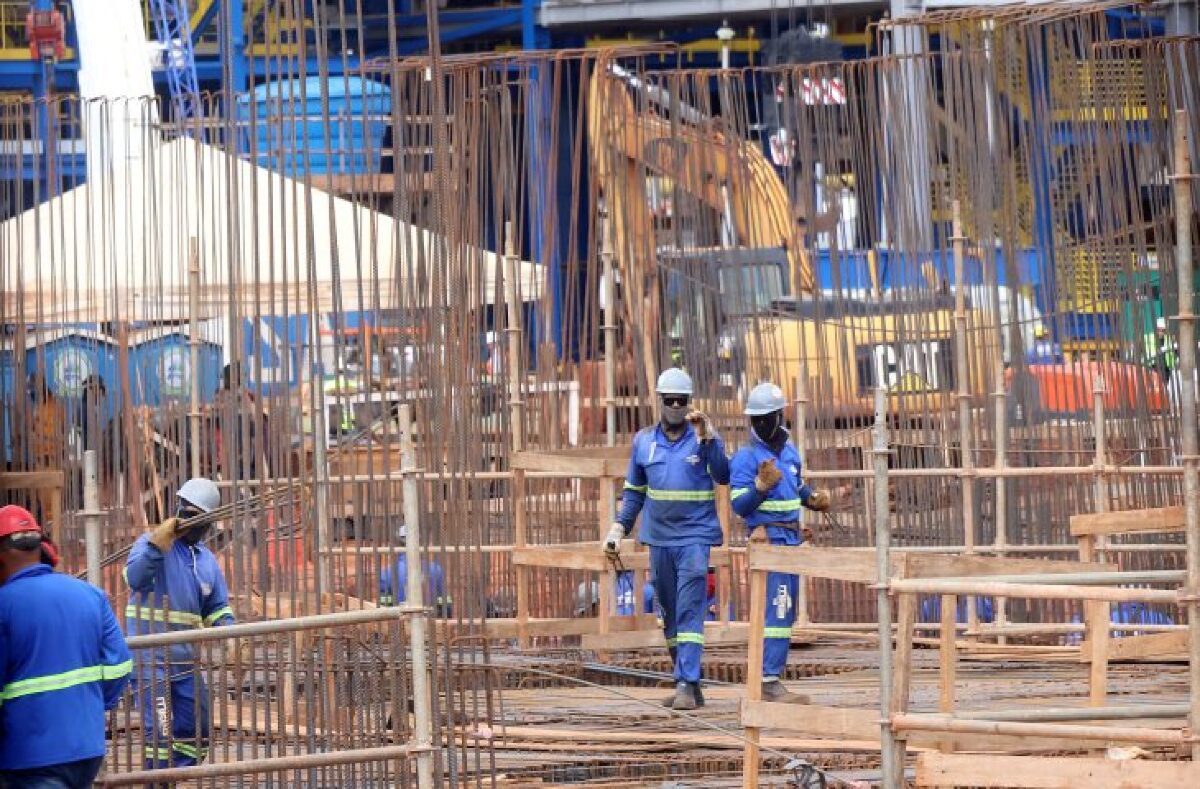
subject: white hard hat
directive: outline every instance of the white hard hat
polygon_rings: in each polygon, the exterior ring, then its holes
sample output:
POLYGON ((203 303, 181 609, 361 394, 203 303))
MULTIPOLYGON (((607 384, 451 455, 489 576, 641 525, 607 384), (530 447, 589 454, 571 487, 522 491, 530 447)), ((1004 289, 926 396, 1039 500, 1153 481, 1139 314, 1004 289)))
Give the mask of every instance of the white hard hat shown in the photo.
POLYGON ((181 501, 185 501, 207 513, 217 508, 220 504, 220 494, 216 485, 212 480, 201 477, 197 477, 188 480, 178 491, 177 496, 181 501))
POLYGON ((787 406, 787 402, 780 387, 772 383, 765 382, 757 385, 751 390, 747 398, 744 414, 750 416, 759 416, 779 411, 787 406))
POLYGON ((681 369, 673 367, 663 371, 658 378, 656 388, 657 394, 671 394, 691 396, 693 392, 693 382, 689 375, 681 369))

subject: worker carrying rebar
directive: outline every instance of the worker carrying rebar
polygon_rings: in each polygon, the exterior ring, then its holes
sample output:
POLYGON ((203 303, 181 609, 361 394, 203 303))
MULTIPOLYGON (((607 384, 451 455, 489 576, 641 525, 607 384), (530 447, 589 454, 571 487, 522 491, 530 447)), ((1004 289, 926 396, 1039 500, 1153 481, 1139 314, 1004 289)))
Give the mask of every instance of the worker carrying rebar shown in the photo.
POLYGON ((670 367, 659 376, 656 387, 661 406, 660 424, 640 431, 634 438, 619 515, 601 545, 610 558, 619 557, 621 540, 630 533, 640 512, 639 541, 649 546, 652 576, 657 600, 662 609, 666 641, 674 662, 675 693, 664 704, 678 710, 691 710, 704 704, 700 681, 706 611, 706 578, 711 546, 721 545, 723 537, 715 505, 715 485, 729 483, 729 466, 722 441, 706 414, 690 408, 694 383, 684 370, 670 367))
POLYGON ((16 505, 0 507, 0 787, 55 787, 59 789, 83 789, 91 786, 103 763, 106 748, 105 711, 115 707, 129 679, 132 661, 120 627, 104 593, 83 581, 52 571, 58 560, 57 551, 30 512, 16 505))
MULTIPOLYGON (((208 521, 188 528, 182 524, 214 510, 220 505, 220 494, 213 480, 198 477, 189 480, 178 490, 176 514, 137 539, 130 552, 123 575, 133 594, 125 614, 130 635, 179 631, 209 626, 223 626, 235 623, 224 575, 212 551, 202 544, 212 524, 208 521)), ((145 761, 148 769, 199 764, 204 758, 210 731, 209 698, 197 666, 195 647, 190 643, 137 651, 134 679, 146 734, 145 761)), ((243 665, 248 651, 248 643, 243 649, 243 665)))
MULTIPOLYGON (((787 403, 780 387, 771 383, 759 383, 748 395, 744 412, 750 419, 750 441, 736 452, 731 463, 731 503, 734 511, 745 520, 751 542, 768 542, 773 545, 796 546, 811 538, 811 530, 801 524, 801 508, 827 512, 832 498, 828 490, 810 488, 802 479, 802 461, 797 450, 790 442, 784 413, 787 403)), ((765 623, 763 661, 763 700, 788 703, 807 703, 807 697, 788 692, 781 680, 787 659, 799 588, 798 575, 770 572, 767 578, 768 597, 765 623)))

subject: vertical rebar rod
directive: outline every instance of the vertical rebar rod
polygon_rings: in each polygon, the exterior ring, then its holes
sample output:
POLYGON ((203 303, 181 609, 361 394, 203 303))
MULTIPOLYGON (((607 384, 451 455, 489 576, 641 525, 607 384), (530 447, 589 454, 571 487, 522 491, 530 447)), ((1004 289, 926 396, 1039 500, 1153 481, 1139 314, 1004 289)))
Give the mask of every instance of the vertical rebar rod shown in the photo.
MULTIPOLYGON (((189 476, 196 477, 201 476, 200 397, 200 328, 199 301, 200 277, 198 239, 192 236, 189 240, 189 317, 190 321, 189 340, 190 386, 189 437, 190 461, 189 476)), ((231 354, 231 364, 238 363, 235 354, 231 354)))
POLYGON ((1200 724, 1200 481, 1197 464, 1198 459, 1196 371, 1196 343, 1194 306, 1193 255, 1191 231, 1192 215, 1191 172, 1187 133, 1189 118, 1185 110, 1176 110, 1174 129, 1174 157, 1176 173, 1173 185, 1175 203, 1174 210, 1177 239, 1176 257, 1179 306, 1178 311, 1179 382, 1180 386, 1183 477, 1187 562, 1187 615, 1189 630, 1190 729, 1193 733, 1192 758, 1200 761, 1200 741, 1193 736, 1200 724))
POLYGON ((880 651, 880 698, 881 768, 883 789, 900 789, 900 768, 896 763, 897 750, 890 719, 892 710, 893 658, 891 605, 888 586, 890 575, 890 535, 888 478, 889 442, 886 418, 886 390, 881 386, 875 391, 873 442, 876 553, 877 563, 876 597, 880 651))
MULTIPOLYGON (((406 582, 406 601, 411 606, 423 607, 426 603, 424 599, 424 570, 421 554, 421 530, 416 455, 413 439, 413 413, 411 404, 400 405, 401 459, 403 471, 402 495, 406 538, 405 551, 407 575, 406 582)), ((427 651, 427 613, 421 612, 411 615, 409 629, 413 684, 414 742, 419 746, 433 746, 432 716, 432 702, 427 651)), ((433 753, 426 751, 417 755, 418 785, 419 789, 433 789, 433 753)))
POLYGON ((83 454, 83 470, 86 562, 88 583, 102 588, 102 560, 103 550, 100 526, 97 456, 96 450, 86 450, 83 454))

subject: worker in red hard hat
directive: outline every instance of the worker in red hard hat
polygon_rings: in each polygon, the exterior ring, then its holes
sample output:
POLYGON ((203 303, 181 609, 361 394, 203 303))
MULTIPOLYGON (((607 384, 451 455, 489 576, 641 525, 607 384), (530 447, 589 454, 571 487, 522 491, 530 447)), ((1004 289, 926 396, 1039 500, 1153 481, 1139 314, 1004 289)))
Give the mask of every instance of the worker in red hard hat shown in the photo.
POLYGON ((58 560, 57 551, 32 514, 17 505, 0 506, 0 787, 54 787, 68 789, 90 788, 103 763, 105 751, 105 711, 116 707, 132 668, 130 654, 113 611, 102 591, 69 575, 53 572, 58 560))

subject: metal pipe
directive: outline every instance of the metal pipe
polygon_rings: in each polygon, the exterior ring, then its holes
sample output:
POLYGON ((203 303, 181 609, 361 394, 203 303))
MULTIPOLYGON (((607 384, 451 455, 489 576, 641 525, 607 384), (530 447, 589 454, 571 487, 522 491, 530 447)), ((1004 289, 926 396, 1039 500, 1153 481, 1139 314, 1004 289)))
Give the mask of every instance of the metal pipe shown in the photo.
POLYGON ((1101 707, 1047 707, 1028 709, 1009 709, 960 712, 954 715, 954 719, 969 720, 1019 721, 1034 722, 1104 720, 1153 719, 1185 718, 1189 708, 1187 702, 1137 705, 1116 705, 1101 707))
POLYGON ((431 747, 410 743, 406 744, 267 758, 184 767, 137 771, 119 774, 107 775, 96 779, 95 783, 100 786, 156 785, 188 780, 317 768, 321 767, 406 758, 416 755, 418 759, 430 756, 431 747))
POLYGON ((612 249, 610 221, 607 206, 601 206, 599 213, 600 257, 602 269, 603 297, 604 302, 602 330, 604 341, 605 407, 605 428, 606 446, 615 446, 616 438, 616 381, 617 327, 616 323, 615 282, 616 271, 612 249))
POLYGON ((1072 739, 1175 745, 1183 744, 1184 734, 1180 729, 1158 729, 1139 727, 1111 727, 1029 722, 957 719, 938 714, 897 714, 892 717, 892 724, 898 731, 921 731, 975 734, 1065 738, 1072 739))
MULTIPOLYGON (((420 507, 418 500, 418 482, 409 476, 402 482, 404 519, 407 532, 406 543, 406 558, 407 572, 406 601, 409 606, 417 609, 411 620, 409 631, 413 684, 414 744, 423 750, 417 755, 418 789, 432 789, 434 783, 432 746, 433 742, 432 699, 427 652, 427 615, 424 610, 424 570, 420 553, 421 539, 420 507)), ((413 424, 412 405, 405 403, 399 409, 402 469, 411 472, 417 470, 416 452, 413 442, 413 424)), ((515 359, 509 362, 515 366, 515 359)))
MULTIPOLYGON (((1178 370, 1180 391, 1184 506, 1187 550, 1187 577, 1186 592, 1189 632, 1190 729, 1195 732, 1200 725, 1200 470, 1197 466, 1198 459, 1196 369, 1196 340, 1194 306, 1193 255, 1191 229, 1193 216, 1191 171, 1187 132, 1190 121, 1186 110, 1176 110, 1174 127, 1174 156, 1176 171, 1173 185, 1175 225, 1177 242, 1176 257, 1178 292, 1178 370)), ((1200 739, 1190 742, 1193 761, 1200 761, 1200 739)))
POLYGON ((875 533, 877 568, 876 594, 878 633, 880 648, 880 707, 881 765, 883 789, 899 789, 903 762, 897 765, 898 752, 891 722, 893 676, 893 656, 891 603, 888 591, 891 564, 889 552, 891 538, 888 481, 888 431, 886 421, 886 393, 881 385, 875 392, 875 419, 873 431, 873 459, 875 510, 875 533))
POLYGON ((101 534, 98 483, 97 458, 95 450, 86 450, 83 454, 83 474, 86 562, 88 583, 102 588, 103 547, 101 534))
POLYGON ((243 623, 213 628, 204 628, 131 636, 126 639, 130 649, 147 649, 167 646, 244 638, 334 627, 349 626, 384 622, 423 613, 427 610, 407 603, 405 605, 310 615, 285 619, 243 623))
POLYGON ((1104 600, 1114 602, 1130 602, 1135 601, 1174 604, 1179 603, 1179 593, 1173 590, 1164 590, 1133 588, 1114 588, 1077 585, 1062 585, 1027 583, 1014 583, 979 581, 947 581, 940 579, 901 579, 890 582, 892 590, 898 592, 912 592, 965 595, 980 595, 1016 598, 1087 600, 1104 600))
POLYGON ((504 264, 504 282, 505 286, 507 351, 506 356, 509 392, 510 425, 512 448, 514 452, 522 452, 524 445, 523 416, 521 394, 521 308, 517 283, 517 258, 514 232, 512 222, 508 221, 505 225, 506 230, 504 264))
MULTIPOLYGON (((966 309, 965 268, 965 247, 966 239, 963 235, 960 200, 953 203, 953 239, 955 302, 955 371, 958 384, 958 408, 960 464, 964 471, 973 471, 975 465, 972 444, 971 373, 968 360, 968 321, 966 309)), ((971 475, 960 477, 961 483, 964 552, 970 554, 975 552, 975 500, 976 488, 971 475)), ((967 599, 968 629, 971 633, 978 629, 978 613, 973 599, 967 599)))
POLYGON ((1186 572, 1182 570, 1154 570, 1150 571, 1111 571, 1064 573, 1000 574, 985 574, 970 576, 940 576, 935 580, 954 582, 989 582, 1012 583, 1068 584, 1118 585, 1128 583, 1178 583, 1186 579, 1186 572))

